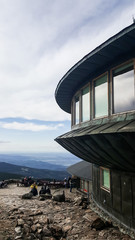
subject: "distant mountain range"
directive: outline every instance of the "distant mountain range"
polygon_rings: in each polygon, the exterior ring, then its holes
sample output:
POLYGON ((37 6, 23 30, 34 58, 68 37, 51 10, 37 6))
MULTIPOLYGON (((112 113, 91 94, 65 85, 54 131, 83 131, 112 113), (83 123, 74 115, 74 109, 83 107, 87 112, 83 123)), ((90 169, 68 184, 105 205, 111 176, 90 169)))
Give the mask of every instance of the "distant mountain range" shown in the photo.
POLYGON ((41 169, 46 169, 60 171, 66 171, 66 168, 71 165, 77 163, 80 159, 69 153, 44 153, 40 153, 38 154, 0 154, 0 162, 4 162, 20 166, 24 166, 32 168, 41 169))
MULTIPOLYGON (((37 179, 50 179, 63 180, 64 178, 69 176, 70 175, 66 172, 68 171, 57 171, 45 169, 41 169, 31 168, 23 166, 18 166, 16 165, 3 162, 0 162, 0 176, 2 172, 3 173, 7 174, 7 173, 21 175, 22 177, 25 176, 30 176, 37 179)), ((3 174, 1 175, 6 179, 3 175, 3 174)))

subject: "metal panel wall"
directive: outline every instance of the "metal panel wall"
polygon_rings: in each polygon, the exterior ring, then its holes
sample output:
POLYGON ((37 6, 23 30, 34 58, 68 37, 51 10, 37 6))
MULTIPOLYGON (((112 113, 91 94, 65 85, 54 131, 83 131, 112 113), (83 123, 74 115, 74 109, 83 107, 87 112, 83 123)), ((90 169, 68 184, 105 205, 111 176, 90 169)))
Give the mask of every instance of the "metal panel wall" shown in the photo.
POLYGON ((95 165, 93 167, 93 185, 94 183, 93 190, 93 196, 98 205, 105 209, 108 213, 112 215, 116 218, 121 222, 125 224, 129 227, 135 228, 135 174, 133 173, 122 172, 115 170, 110 170, 111 178, 111 186, 110 193, 100 188, 100 180, 99 167, 95 165), (94 178, 99 178, 97 179, 94 178))
POLYGON ((112 172, 112 186, 111 184, 112 188, 112 201, 114 210, 119 211, 117 212, 121 212, 121 186, 120 175, 115 173, 116 172, 112 172))

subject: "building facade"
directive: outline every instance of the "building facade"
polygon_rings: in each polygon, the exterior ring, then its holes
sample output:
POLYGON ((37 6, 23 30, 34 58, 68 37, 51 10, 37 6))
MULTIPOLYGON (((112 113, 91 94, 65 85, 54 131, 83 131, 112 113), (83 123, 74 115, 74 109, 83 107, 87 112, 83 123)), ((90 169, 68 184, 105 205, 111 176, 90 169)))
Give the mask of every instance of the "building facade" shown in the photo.
POLYGON ((55 92, 56 101, 63 110, 71 114, 71 131, 57 138, 56 141, 69 151, 80 158, 93 164, 93 198, 100 208, 101 208, 116 219, 131 228, 135 229, 135 24, 132 24, 105 42, 89 53, 69 70, 59 82, 55 92))

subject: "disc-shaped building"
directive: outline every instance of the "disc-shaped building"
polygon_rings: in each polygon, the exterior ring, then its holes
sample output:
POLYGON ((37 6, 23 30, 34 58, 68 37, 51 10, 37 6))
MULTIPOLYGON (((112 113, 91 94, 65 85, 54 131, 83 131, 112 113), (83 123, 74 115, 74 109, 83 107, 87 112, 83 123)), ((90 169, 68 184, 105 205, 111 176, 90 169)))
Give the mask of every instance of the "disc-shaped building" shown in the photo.
POLYGON ((131 228, 135 228, 135 24, 132 24, 105 42, 89 53, 69 70, 59 82, 55 92, 56 101, 61 108, 68 113, 71 113, 71 131, 57 138, 56 141, 66 149, 80 158, 93 164, 93 196, 94 200, 103 210, 131 228))

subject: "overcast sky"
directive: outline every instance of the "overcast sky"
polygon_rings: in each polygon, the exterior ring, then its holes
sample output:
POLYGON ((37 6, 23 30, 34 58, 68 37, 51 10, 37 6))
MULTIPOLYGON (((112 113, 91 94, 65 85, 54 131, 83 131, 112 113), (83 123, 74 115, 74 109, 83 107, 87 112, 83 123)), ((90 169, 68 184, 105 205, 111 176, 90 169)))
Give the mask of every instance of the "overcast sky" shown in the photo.
POLYGON ((58 136, 70 130, 70 115, 61 110, 55 101, 54 95, 55 89, 59 81, 70 68, 85 55, 109 38, 133 22, 132 17, 135 16, 135 0, 115 0, 111 1, 105 0, 37 0, 0 0, 0 152, 30 152, 65 151, 53 140, 58 136))

